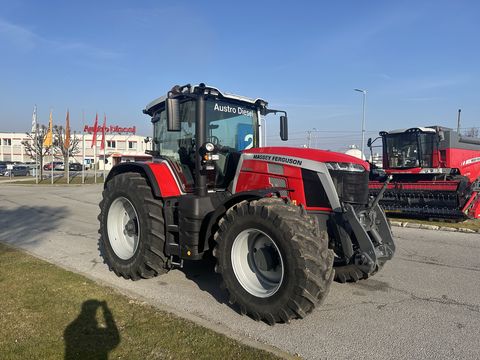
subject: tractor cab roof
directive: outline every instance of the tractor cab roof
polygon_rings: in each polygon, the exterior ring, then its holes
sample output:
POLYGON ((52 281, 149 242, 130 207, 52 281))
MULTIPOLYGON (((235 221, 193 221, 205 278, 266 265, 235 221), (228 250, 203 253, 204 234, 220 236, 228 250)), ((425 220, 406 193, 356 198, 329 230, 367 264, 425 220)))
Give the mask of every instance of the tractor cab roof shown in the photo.
POLYGON ((450 128, 445 127, 441 126, 435 125, 434 126, 422 127, 418 127, 403 129, 397 129, 389 131, 381 131, 378 135, 383 136, 391 134, 412 133, 436 133, 440 131, 453 130, 450 128))
MULTIPOLYGON (((202 84, 191 86, 187 85, 182 92, 186 94, 190 94, 194 93, 200 89, 204 89, 205 94, 209 95, 218 96, 222 98, 227 99, 249 103, 253 105, 259 105, 263 107, 266 107, 268 103, 265 100, 258 98, 255 99, 221 91, 217 88, 202 84)), ((152 116, 153 110, 157 109, 160 105, 164 104, 166 99, 167 99, 167 95, 163 95, 147 104, 143 112, 152 116)))

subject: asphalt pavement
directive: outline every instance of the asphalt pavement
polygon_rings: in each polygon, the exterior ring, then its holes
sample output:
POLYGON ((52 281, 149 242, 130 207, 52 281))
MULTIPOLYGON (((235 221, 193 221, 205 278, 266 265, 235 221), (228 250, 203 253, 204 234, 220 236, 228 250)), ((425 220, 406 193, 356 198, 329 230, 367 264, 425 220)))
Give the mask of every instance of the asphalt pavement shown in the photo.
POLYGON ((166 308, 234 337, 251 339, 309 359, 386 359, 480 359, 480 235, 404 228, 393 228, 398 249, 395 258, 386 264, 384 269, 372 278, 355 284, 333 284, 326 302, 305 319, 293 321, 289 324, 278 324, 272 327, 239 314, 236 307, 228 305, 224 292, 219 289, 219 277, 213 273, 213 264, 205 262, 187 262, 184 268, 153 279, 134 282, 117 278, 102 262, 97 250, 99 201, 101 196, 101 185, 65 186, 34 186, 1 184, 0 189, 0 241, 13 245, 56 264, 98 280, 133 296, 137 296, 162 309, 166 308))

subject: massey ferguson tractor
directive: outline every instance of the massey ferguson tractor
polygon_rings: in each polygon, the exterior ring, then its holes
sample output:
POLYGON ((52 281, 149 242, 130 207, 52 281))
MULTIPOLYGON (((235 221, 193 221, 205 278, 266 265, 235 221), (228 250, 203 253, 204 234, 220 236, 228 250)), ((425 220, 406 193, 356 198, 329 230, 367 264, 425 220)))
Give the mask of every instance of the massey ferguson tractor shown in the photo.
MULTIPOLYGON (((451 129, 439 126, 431 126, 390 131, 383 131, 379 134, 382 140, 383 150, 383 164, 384 176, 377 176, 369 184, 371 196, 375 196, 384 189, 384 181, 387 175, 393 177, 386 190, 380 203, 387 212, 404 216, 430 218, 445 218, 455 220, 480 219, 480 139, 462 136, 458 132, 451 129)), ((369 138, 368 146, 372 147, 372 142, 369 138)))
POLYGON ((381 193, 374 199, 368 195, 369 164, 354 157, 334 152, 290 147, 262 147, 263 129, 261 117, 280 112, 280 139, 287 140, 287 115, 284 111, 269 109, 266 101, 234 95, 201 84, 196 86, 175 86, 168 94, 153 101, 143 111, 153 119, 152 162, 122 163, 113 167, 106 180, 101 203, 99 248, 106 265, 119 276, 134 280, 157 276, 175 267, 182 267, 184 260, 198 260, 210 253, 216 258, 215 271, 222 276, 222 286, 228 291, 230 304, 236 303, 241 313, 271 324, 305 316, 326 297, 334 277, 341 282, 357 281, 373 275, 394 255, 395 247, 385 214, 378 204, 381 193))

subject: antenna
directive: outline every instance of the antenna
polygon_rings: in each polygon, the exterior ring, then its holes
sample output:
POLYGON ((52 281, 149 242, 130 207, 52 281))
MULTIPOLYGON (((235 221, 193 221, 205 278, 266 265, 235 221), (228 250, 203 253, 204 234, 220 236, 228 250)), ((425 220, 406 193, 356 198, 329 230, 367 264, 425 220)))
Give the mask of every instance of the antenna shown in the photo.
POLYGON ((460 135, 460 129, 461 113, 461 109, 458 109, 457 124, 457 134, 460 135))

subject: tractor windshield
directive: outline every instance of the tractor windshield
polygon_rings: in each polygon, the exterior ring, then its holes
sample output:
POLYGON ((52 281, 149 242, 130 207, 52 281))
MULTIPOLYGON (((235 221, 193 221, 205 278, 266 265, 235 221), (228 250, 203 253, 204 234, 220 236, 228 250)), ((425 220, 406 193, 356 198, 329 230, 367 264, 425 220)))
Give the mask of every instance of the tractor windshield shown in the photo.
POLYGON ((213 143, 231 151, 239 151, 251 148, 257 146, 258 137, 257 133, 258 125, 257 112, 255 107, 242 104, 241 105, 228 102, 211 99, 206 102, 206 118, 208 123, 207 128, 207 139, 213 143))
POLYGON ((384 155, 387 168, 395 168, 432 167, 433 159, 433 152, 435 144, 435 138, 434 134, 417 132, 404 132, 404 133, 384 135, 384 155))
MULTIPOLYGON (((236 166, 234 159, 238 160, 239 152, 243 150, 258 146, 258 116, 256 106, 240 102, 219 100, 214 98, 206 99, 206 119, 207 141, 213 143, 219 151, 219 159, 216 163, 216 177, 213 181, 217 187, 226 187, 236 166)), ((196 105, 194 100, 188 100, 180 103, 180 131, 168 131, 166 111, 162 109, 155 113, 152 120, 154 124, 154 135, 153 139, 154 149, 163 157, 169 159, 182 181, 185 191, 191 191, 193 187, 195 169, 195 153, 196 149, 195 138, 196 105)))

